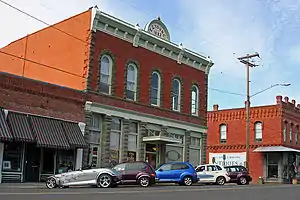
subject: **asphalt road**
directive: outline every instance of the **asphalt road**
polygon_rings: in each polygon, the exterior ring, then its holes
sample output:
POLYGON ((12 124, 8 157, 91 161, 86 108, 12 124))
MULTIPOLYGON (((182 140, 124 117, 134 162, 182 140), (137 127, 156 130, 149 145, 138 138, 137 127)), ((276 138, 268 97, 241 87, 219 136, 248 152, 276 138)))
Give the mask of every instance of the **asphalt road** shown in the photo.
POLYGON ((91 188, 79 188, 57 189, 52 190, 44 189, 22 189, 0 188, 0 200, 45 200, 49 199, 62 200, 80 200, 84 199, 91 200, 97 200, 101 199, 110 200, 128 200, 141 200, 169 199, 176 200, 187 199, 218 200, 222 199, 239 200, 243 199, 244 200, 271 200, 294 199, 300 199, 300 185, 254 185, 246 186, 229 185, 225 186, 193 186, 189 187, 179 186, 155 186, 147 188, 133 187, 125 187, 105 189, 91 188))

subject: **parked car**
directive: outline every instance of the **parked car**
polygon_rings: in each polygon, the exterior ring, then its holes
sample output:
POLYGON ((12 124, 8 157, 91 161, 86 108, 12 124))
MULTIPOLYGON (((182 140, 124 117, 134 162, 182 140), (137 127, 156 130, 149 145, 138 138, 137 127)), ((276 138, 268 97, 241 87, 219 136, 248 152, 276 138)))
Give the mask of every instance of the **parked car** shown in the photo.
POLYGON ((143 187, 147 187, 155 183, 155 179, 156 175, 155 171, 151 165, 146 162, 141 161, 138 161, 134 162, 127 162, 121 163, 113 167, 113 170, 116 170, 121 176, 121 184, 137 184, 143 187))
POLYGON ((227 172, 226 169, 219 165, 211 164, 207 164, 205 165, 200 165, 196 167, 196 169, 197 175, 200 180, 199 182, 202 183, 211 183, 220 185, 224 185, 225 183, 230 181, 230 177, 229 177, 227 172))
POLYGON ((52 189, 58 187, 62 188, 72 186, 86 185, 90 185, 95 186, 99 188, 107 188, 115 186, 120 183, 121 179, 121 178, 120 174, 116 171, 111 169, 105 168, 98 168, 94 169, 85 169, 83 170, 81 169, 74 171, 67 172, 51 176, 47 178, 46 183, 46 187, 50 189, 52 189))
POLYGON ((252 180, 252 178, 249 173, 247 169, 243 166, 227 166, 225 167, 224 167, 227 171, 229 175, 230 179, 230 183, 237 183, 239 185, 245 185, 249 184, 252 180))
POLYGON ((192 165, 190 163, 186 162, 170 162, 172 163, 167 163, 162 165, 156 170, 156 174, 157 182, 164 183, 177 183, 181 185, 184 185, 189 186, 198 181, 196 172, 192 165))

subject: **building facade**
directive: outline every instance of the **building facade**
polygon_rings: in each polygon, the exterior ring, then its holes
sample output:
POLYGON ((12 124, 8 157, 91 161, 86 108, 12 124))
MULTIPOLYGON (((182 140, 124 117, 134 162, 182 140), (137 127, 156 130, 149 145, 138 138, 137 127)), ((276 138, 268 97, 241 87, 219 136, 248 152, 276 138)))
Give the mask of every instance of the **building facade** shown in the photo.
MULTIPOLYGON (((250 142, 249 165, 249 169, 255 183, 260 176, 270 182, 286 182, 289 178, 290 170, 294 161, 297 167, 300 165, 300 146, 298 141, 299 135, 300 111, 300 104, 296 105, 295 100, 289 101, 289 97, 282 98, 282 96, 276 96, 276 104, 267 106, 253 107, 250 108, 250 142)), ((208 134, 207 149, 208 163, 217 163, 221 165, 245 165, 246 159, 246 117, 245 108, 241 108, 224 110, 219 110, 218 105, 214 105, 213 111, 208 111, 208 134)))
POLYGON ((20 62, 13 62, 8 55, 0 55, 0 62, 9 62, 12 67, 1 69, 7 72, 83 91, 85 92, 84 114, 86 127, 84 137, 90 148, 83 149, 83 164, 95 167, 108 167, 120 162, 130 160, 144 160, 150 162, 154 167, 168 161, 188 161, 195 165, 206 162, 206 149, 207 127, 206 118, 208 73, 213 64, 210 58, 196 53, 177 44, 172 43, 169 31, 160 18, 154 19, 147 24, 144 29, 138 25, 133 25, 109 15, 96 8, 90 8, 89 10, 52 26, 65 31, 68 35, 49 27, 12 43, 2 49, 9 54, 20 54, 27 59, 20 62), (43 61, 44 69, 56 79, 50 78, 28 59, 36 61, 43 61), (54 55, 55 59, 50 59, 48 55, 54 55), (70 49, 67 53, 61 49, 70 49), (55 69, 48 67, 44 66, 55 66, 55 69))
POLYGON ((83 135, 85 126, 84 122, 84 113, 82 109, 83 102, 83 96, 81 92, 61 87, 31 80, 4 73, 0 73, 0 164, 0 182, 32 182, 43 181, 47 176, 65 171, 67 169, 79 169, 82 165, 83 148, 88 147, 83 135))

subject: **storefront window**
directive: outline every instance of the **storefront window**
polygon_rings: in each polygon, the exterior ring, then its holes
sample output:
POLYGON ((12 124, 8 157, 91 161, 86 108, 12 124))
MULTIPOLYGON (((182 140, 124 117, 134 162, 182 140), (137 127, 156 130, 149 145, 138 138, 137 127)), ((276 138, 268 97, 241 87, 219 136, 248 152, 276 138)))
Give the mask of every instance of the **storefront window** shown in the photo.
POLYGON ((136 161, 136 156, 138 141, 137 142, 138 134, 138 123, 132 122, 129 125, 128 143, 128 160, 131 161, 136 161))
POLYGON ((268 178, 278 178, 278 164, 279 156, 276 154, 268 154, 267 157, 267 168, 268 174, 267 172, 268 178))
POLYGON ((119 163, 119 151, 120 145, 121 127, 121 119, 115 118, 114 119, 113 117, 111 126, 110 141, 110 165, 113 166, 119 163))
POLYGON ((200 149, 192 148, 190 148, 189 151, 189 163, 193 165, 194 166, 198 166, 200 163, 200 149))
POLYGON ((173 146, 167 145, 166 148, 166 162, 179 162, 183 161, 183 147, 179 146, 173 146))
POLYGON ((22 151, 22 144, 18 143, 5 143, 4 148, 3 160, 2 169, 4 171, 16 172, 20 172, 21 170, 22 151))
POLYGON ((42 174, 53 174, 54 172, 55 155, 55 149, 51 149, 45 148, 43 149, 42 166, 42 174))
POLYGON ((76 159, 75 155, 75 151, 73 150, 58 150, 57 153, 57 162, 56 173, 63 173, 69 171, 73 171, 75 167, 75 159, 76 159))

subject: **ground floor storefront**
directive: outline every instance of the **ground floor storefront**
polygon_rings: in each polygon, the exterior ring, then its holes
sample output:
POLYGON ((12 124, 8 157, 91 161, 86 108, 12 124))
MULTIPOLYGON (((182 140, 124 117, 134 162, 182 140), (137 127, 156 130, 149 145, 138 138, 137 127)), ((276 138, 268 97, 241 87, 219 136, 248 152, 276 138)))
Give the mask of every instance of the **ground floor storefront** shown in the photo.
POLYGON ((25 113, 21 113, 0 109, 0 182, 35 182, 44 181, 47 176, 70 170, 74 170, 80 168, 82 165, 82 148, 87 147, 83 134, 85 125, 82 123, 73 122, 50 118, 43 116, 38 116, 25 113))
POLYGON ((151 116, 141 113, 117 108, 98 104, 90 102, 86 102, 85 111, 86 109, 86 125, 85 138, 89 145, 89 149, 84 150, 83 165, 90 165, 93 167, 111 167, 118 163, 128 161, 147 161, 155 168, 164 163, 176 161, 187 161, 195 166, 206 162, 206 145, 207 129, 197 125, 179 121, 164 118, 156 116, 151 116))

